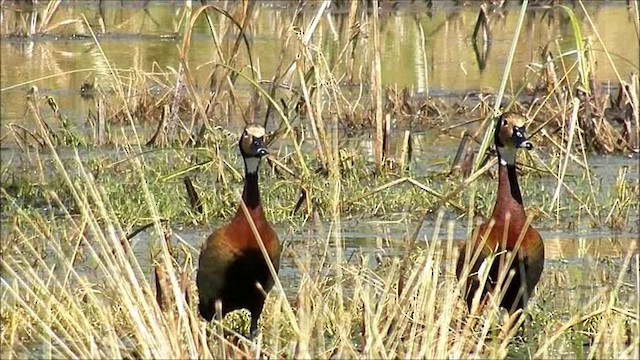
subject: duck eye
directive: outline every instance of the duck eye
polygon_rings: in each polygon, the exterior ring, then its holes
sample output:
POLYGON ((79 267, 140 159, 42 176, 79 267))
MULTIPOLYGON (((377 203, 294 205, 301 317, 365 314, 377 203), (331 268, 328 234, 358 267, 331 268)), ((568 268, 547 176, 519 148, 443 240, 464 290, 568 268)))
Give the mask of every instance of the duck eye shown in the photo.
POLYGON ((508 125, 508 121, 505 119, 503 119, 502 122, 502 126, 505 127, 508 125))

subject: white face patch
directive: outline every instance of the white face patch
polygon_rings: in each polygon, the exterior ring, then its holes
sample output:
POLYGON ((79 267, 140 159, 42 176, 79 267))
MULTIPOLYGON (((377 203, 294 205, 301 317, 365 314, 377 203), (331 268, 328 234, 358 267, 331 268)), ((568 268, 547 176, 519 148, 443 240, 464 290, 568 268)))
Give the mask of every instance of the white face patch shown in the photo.
POLYGON ((256 173, 258 170, 260 159, 259 157, 250 157, 244 159, 245 163, 246 171, 249 173, 256 173))
POLYGON ((500 156, 500 161, 502 165, 515 165, 516 161, 516 158, 517 150, 515 147, 511 146, 507 146, 503 147, 497 147, 498 152, 500 156))
POLYGON ((246 126, 245 131, 248 134, 255 138, 260 138, 264 136, 266 132, 264 128, 264 127, 261 126, 257 124, 251 124, 246 126))

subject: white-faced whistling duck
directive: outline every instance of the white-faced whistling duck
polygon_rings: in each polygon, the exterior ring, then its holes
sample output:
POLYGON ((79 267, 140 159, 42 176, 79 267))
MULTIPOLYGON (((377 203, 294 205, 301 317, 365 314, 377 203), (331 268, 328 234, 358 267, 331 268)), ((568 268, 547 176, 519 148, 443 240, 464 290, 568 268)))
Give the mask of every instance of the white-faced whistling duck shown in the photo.
POLYGON ((523 148, 529 150, 534 146, 525 138, 525 117, 516 113, 505 113, 499 118, 495 132, 495 142, 499 163, 499 177, 497 198, 490 221, 480 226, 474 234, 473 238, 463 249, 458 260, 456 272, 458 279, 461 279, 466 256, 470 256, 471 261, 477 251, 479 255, 475 262, 469 265, 470 272, 463 288, 469 311, 471 311, 473 299, 480 285, 478 273, 485 258, 492 253, 497 255, 494 259, 481 295, 481 305, 486 298, 487 293, 491 293, 498 283, 501 263, 505 264, 507 260, 506 252, 513 252, 518 245, 519 237, 524 234, 516 254, 508 270, 515 272, 500 303, 501 307, 506 309, 511 314, 525 307, 541 275, 544 265, 544 245, 540 235, 527 221, 516 173, 516 150, 523 148))
MULTIPOLYGON (((239 206, 234 217, 227 225, 216 230, 208 237, 201 249, 196 281, 199 292, 199 312, 205 320, 211 321, 216 311, 216 302, 220 300, 222 308, 222 316, 237 309, 247 309, 251 314, 250 334, 253 339, 257 335, 258 321, 263 309, 266 295, 274 285, 274 281, 243 209, 239 206)), ((256 124, 249 124, 245 128, 239 142, 240 151, 244 160, 245 175, 242 199, 247 208, 274 266, 277 272, 279 266, 280 250, 278 236, 267 220, 260 202, 258 179, 258 169, 261 158, 268 153, 264 144, 265 128, 256 124)))

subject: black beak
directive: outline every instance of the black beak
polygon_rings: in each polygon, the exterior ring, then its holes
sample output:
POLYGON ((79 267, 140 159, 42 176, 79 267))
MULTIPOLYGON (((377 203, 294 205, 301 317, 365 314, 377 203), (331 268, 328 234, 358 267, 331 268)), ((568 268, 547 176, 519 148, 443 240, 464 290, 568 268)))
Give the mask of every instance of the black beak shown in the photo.
POLYGON ((513 142, 516 148, 522 148, 528 150, 532 150, 533 148, 533 144, 527 140, 525 135, 524 128, 520 127, 514 127, 513 132, 513 137, 512 135, 513 142))
POLYGON ((264 138, 254 138, 251 147, 253 154, 258 157, 262 157, 268 154, 268 152, 264 144, 263 139, 264 138))

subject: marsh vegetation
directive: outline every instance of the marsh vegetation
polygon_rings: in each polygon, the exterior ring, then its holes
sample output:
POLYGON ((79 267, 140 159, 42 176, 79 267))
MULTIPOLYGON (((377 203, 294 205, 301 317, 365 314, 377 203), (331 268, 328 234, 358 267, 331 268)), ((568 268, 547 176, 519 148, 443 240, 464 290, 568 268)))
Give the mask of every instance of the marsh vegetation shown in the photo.
POLYGON ((163 358, 281 357, 320 358, 379 358, 546 357, 637 358, 640 350, 639 169, 638 2, 554 5, 538 1, 495 5, 449 1, 401 3, 387 2, 225 2, 203 5, 187 2, 78 3, 53 0, 45 3, 4 1, 1 10, 0 202, 1 216, 0 357, 163 358), (456 247, 469 237, 475 223, 489 216, 495 199, 496 161, 491 145, 494 116, 506 110, 526 114, 527 132, 536 149, 518 157, 523 198, 547 247, 547 262, 521 330, 505 331, 505 313, 493 305, 472 319, 467 312, 455 274, 456 247), (246 333, 250 323, 244 312, 231 313, 223 322, 205 323, 197 314, 194 274, 199 248, 209 231, 235 214, 242 185, 241 159, 237 151, 238 131, 251 120, 266 125, 270 152, 261 170, 261 192, 266 214, 284 241, 280 275, 267 300, 257 344, 228 332, 246 333), (197 199, 184 188, 190 182, 197 199))

